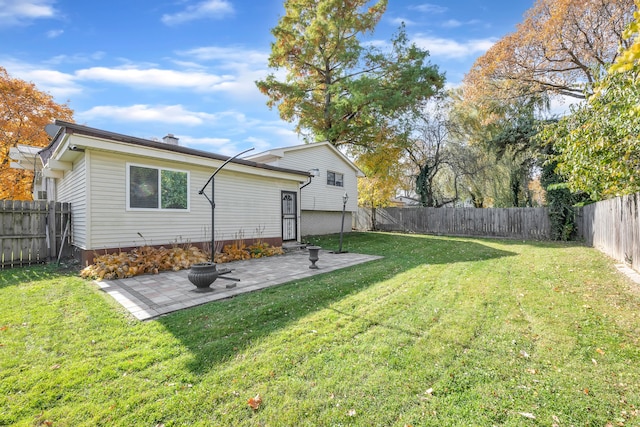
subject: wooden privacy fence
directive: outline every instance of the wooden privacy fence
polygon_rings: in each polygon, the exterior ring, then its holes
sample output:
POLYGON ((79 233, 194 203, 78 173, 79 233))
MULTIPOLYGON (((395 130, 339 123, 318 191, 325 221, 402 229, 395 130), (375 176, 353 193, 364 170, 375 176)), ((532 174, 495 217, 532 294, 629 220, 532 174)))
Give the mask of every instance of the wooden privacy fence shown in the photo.
POLYGON ((441 235, 486 237, 519 238, 533 240, 544 240, 550 238, 550 223, 547 208, 489 208, 485 209, 469 208, 428 208, 422 207, 400 208, 393 207, 376 209, 364 208, 359 208, 354 219, 354 227, 359 230, 399 231, 441 235))
POLYGON ((616 260, 630 264, 634 270, 640 271, 640 193, 598 202, 579 209, 577 215, 578 235, 585 243, 598 249, 616 260))
POLYGON ((71 212, 69 203, 38 201, 22 201, 0 200, 0 268, 6 268, 45 262, 58 259, 63 255, 69 254, 69 240, 71 212))

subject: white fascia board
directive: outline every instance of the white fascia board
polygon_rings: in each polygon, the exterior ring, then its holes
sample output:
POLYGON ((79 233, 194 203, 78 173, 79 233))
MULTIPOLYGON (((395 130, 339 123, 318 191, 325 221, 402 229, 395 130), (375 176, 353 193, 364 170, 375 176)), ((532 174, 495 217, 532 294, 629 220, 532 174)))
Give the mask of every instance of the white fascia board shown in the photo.
POLYGON ((49 159, 49 160, 45 166, 46 169, 65 171, 68 171, 72 170, 72 163, 70 162, 57 160, 53 159, 49 159))
POLYGON ((27 160, 17 160, 19 161, 14 161, 10 162, 10 168, 13 169, 29 170, 33 172, 35 164, 33 161, 27 160))
MULTIPOLYGON (((215 159, 150 147, 140 146, 128 143, 108 140, 84 135, 72 135, 64 144, 60 144, 61 150, 67 150, 74 145, 80 149, 96 151, 101 151, 152 158, 158 160, 181 163, 200 167, 211 168, 211 173, 215 172, 222 164, 222 160, 215 159)), ((224 170, 233 171, 252 175, 289 180, 293 180, 301 183, 307 181, 307 176, 283 171, 278 171, 231 162, 226 165, 224 170)))
POLYGON ((64 174, 64 172, 60 170, 54 170, 45 168, 44 170, 43 168, 43 176, 49 178, 54 178, 59 179, 63 178, 64 174))
POLYGON ((362 170, 355 165, 348 157, 332 144, 326 140, 321 142, 317 142, 306 144, 302 144, 272 149, 255 155, 246 157, 247 159, 261 161, 261 158, 269 158, 266 156, 275 156, 281 158, 285 156, 287 152, 308 150, 312 149, 316 149, 322 146, 326 146, 345 162, 351 168, 355 171, 357 177, 364 177, 366 176, 362 170))

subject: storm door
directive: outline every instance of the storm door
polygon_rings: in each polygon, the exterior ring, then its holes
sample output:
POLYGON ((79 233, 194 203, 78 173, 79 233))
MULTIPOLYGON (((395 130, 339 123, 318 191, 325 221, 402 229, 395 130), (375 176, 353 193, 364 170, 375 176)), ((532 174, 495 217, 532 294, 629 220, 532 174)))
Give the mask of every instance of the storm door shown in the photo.
POLYGON ((297 193, 295 192, 282 191, 281 199, 282 211, 282 237, 283 241, 297 241, 297 206, 296 199, 297 193))

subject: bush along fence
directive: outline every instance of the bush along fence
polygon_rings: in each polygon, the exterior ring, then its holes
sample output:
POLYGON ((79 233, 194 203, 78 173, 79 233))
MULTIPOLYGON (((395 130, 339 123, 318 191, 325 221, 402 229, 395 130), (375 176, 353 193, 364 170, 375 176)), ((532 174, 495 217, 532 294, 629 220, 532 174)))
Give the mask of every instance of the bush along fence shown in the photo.
POLYGON ((358 230, 368 230, 395 231, 456 236, 492 237, 526 239, 531 240, 549 240, 551 226, 547 208, 490 208, 486 209, 468 208, 431 208, 419 207, 401 208, 393 207, 375 209, 365 208, 359 208, 354 220, 354 228, 358 230))
POLYGON ((631 195, 624 196, 587 205, 577 210, 577 219, 578 237, 588 245, 596 248, 616 260, 627 264, 640 273, 640 193, 631 195))
POLYGON ((71 208, 69 203, 38 201, 22 201, 0 200, 0 268, 7 268, 59 260, 62 256, 66 256, 71 253, 69 245, 70 235, 71 208))

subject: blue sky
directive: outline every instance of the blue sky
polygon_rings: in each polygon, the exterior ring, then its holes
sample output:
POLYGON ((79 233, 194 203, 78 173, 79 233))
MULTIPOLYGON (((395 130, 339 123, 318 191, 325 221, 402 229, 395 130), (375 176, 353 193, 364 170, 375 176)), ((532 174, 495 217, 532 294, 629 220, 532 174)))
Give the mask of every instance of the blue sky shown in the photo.
MULTIPOLYGON (((301 143, 291 124, 281 120, 276 110, 268 110, 265 96, 259 93, 254 82, 270 73, 267 63, 273 37, 270 32, 284 13, 283 0, 112 0, 108 1, 70 0, 0 0, 0 63, 12 76, 33 82, 40 89, 51 93, 57 102, 69 102, 78 123, 106 130, 144 138, 159 139, 171 132, 179 138, 181 145, 228 155, 253 147, 259 152, 270 148, 301 143)), ((430 51, 430 61, 446 73, 448 86, 457 86, 476 59, 501 37, 514 30, 534 1, 492 0, 430 0, 390 0, 388 9, 369 42, 388 42, 403 21, 410 39, 422 48, 430 51)))

